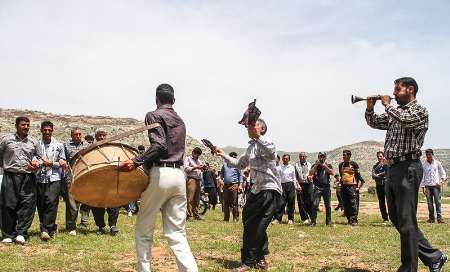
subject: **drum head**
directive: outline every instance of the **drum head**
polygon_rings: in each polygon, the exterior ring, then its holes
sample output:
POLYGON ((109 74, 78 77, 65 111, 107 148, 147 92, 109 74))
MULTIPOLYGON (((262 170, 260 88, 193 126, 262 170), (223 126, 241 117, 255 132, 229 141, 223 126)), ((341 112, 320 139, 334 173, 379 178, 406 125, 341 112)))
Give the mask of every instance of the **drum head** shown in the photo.
POLYGON ((88 205, 92 207, 107 208, 121 207, 133 201, 137 200, 148 185, 149 180, 142 169, 138 168, 130 172, 119 172, 116 165, 106 165, 100 168, 94 169, 76 179, 76 182, 72 183, 70 191, 75 200, 88 205))

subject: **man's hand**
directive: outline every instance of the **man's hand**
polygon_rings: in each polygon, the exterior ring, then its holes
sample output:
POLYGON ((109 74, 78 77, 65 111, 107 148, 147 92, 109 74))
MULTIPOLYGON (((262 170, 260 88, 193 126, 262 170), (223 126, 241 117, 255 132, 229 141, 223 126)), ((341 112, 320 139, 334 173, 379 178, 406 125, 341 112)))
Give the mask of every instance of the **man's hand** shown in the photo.
POLYGON ((60 159, 58 162, 61 168, 64 168, 62 169, 67 170, 68 166, 67 162, 64 160, 60 159))
POLYGON ((426 188, 424 187, 422 187, 422 191, 425 196, 426 194, 426 188))
POLYGON ((312 175, 308 175, 307 178, 307 179, 311 184, 313 181, 313 176, 312 175))
POLYGON ((381 95, 380 98, 383 105, 385 108, 388 104, 389 106, 391 102, 391 97, 387 95, 381 95))
POLYGON ((38 160, 34 159, 27 165, 26 170, 32 172, 36 171, 40 166, 40 164, 38 160))
POLYGON ((47 167, 51 167, 53 165, 53 161, 49 160, 43 160, 43 165, 47 167))
POLYGON ((225 153, 223 150, 217 147, 215 149, 215 155, 217 156, 224 157, 225 153))
POLYGON ((301 185, 297 183, 296 186, 296 190, 299 192, 303 191, 302 190, 301 186, 299 186, 301 185))
POLYGON ((367 101, 366 99, 367 105, 366 110, 370 112, 374 110, 374 107, 377 101, 377 96, 371 96, 367 97, 367 101))
POLYGON ((135 169, 136 168, 134 162, 131 160, 125 160, 127 161, 120 162, 118 166, 119 171, 125 172, 129 172, 135 169))

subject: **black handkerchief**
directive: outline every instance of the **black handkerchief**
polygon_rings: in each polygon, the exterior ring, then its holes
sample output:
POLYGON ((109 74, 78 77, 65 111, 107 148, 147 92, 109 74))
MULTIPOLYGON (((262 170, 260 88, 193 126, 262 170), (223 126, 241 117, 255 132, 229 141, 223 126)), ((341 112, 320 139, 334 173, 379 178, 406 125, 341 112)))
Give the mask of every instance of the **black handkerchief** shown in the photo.
POLYGON ((259 117, 261 113, 261 112, 256 106, 256 99, 248 105, 248 109, 245 112, 242 118, 238 123, 247 127, 250 125, 254 126, 259 117))

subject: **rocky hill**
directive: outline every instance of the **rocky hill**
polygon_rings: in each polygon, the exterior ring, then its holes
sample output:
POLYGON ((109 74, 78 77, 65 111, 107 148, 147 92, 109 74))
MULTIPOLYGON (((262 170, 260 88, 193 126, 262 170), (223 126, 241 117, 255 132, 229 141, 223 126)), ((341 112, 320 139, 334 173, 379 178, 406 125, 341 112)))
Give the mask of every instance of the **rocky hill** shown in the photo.
MULTIPOLYGON (((4 109, 0 109, 0 136, 15 131, 15 118, 18 116, 27 116, 31 122, 31 136, 36 138, 40 137, 40 123, 45 120, 49 120, 53 122, 55 126, 54 131, 54 137, 63 142, 70 140, 70 130, 75 127, 80 127, 84 135, 94 135, 95 131, 100 128, 108 132, 109 135, 114 135, 137 128, 144 125, 143 121, 138 120, 131 118, 121 118, 105 116, 66 115, 62 115, 28 110, 4 109)), ((200 147, 203 151, 202 160, 211 164, 214 168, 219 169, 222 164, 222 160, 212 155, 202 143, 193 138, 188 136, 186 140, 186 150, 187 154, 191 154, 193 147, 200 147)), ((121 142, 128 144, 134 147, 142 144, 148 148, 149 144, 146 131, 121 140, 121 142)))
MULTIPOLYGON (((15 131, 14 124, 16 116, 28 116, 31 120, 31 135, 37 138, 40 136, 39 128, 40 124, 43 120, 51 120, 55 125, 54 137, 64 142, 69 140, 71 127, 80 127, 85 135, 89 134, 93 135, 95 131, 100 128, 104 129, 111 135, 117 134, 134 129, 143 125, 143 121, 138 120, 131 118, 120 118, 105 116, 63 115, 27 110, 0 109, 0 136, 15 131)), ((372 141, 366 141, 336 148, 327 152, 329 162, 336 168, 341 159, 343 150, 348 149, 352 151, 352 158, 360 165, 362 174, 368 183, 372 183, 370 172, 372 166, 376 160, 375 156, 376 152, 383 149, 383 143, 372 141)), ((221 169, 222 161, 216 157, 212 156, 210 152, 197 140, 188 136, 186 141, 187 151, 189 155, 193 148, 197 146, 203 149, 203 160, 208 162, 216 169, 221 169)), ((149 145, 146 131, 124 139, 123 142, 135 147, 141 144, 147 146, 149 145)), ((450 149, 438 149, 434 151, 437 159, 441 161, 445 169, 450 173, 450 149)), ((298 161, 298 152, 292 152, 278 151, 280 156, 285 153, 290 154, 292 163, 298 161)), ((228 147, 224 147, 227 153, 233 151, 240 153, 244 152, 244 148, 228 147)), ((317 157, 317 152, 307 153, 309 161, 313 162, 317 157)))

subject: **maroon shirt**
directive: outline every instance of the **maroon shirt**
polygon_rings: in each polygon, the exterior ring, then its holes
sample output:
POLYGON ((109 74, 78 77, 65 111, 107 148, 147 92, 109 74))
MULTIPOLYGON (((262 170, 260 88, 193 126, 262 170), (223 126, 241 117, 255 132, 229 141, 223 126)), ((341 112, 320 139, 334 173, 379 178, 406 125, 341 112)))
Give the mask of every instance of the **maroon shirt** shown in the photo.
POLYGON ((154 162, 171 163, 178 163, 179 165, 183 165, 183 159, 185 150, 186 128, 183 121, 174 110, 171 104, 165 104, 156 109, 155 111, 147 113, 144 124, 149 125, 154 123, 158 123, 162 126, 149 130, 148 131, 148 136, 151 146, 151 147, 142 154, 133 159, 136 165, 141 165, 145 163, 150 168, 154 162))

